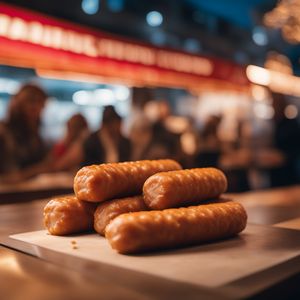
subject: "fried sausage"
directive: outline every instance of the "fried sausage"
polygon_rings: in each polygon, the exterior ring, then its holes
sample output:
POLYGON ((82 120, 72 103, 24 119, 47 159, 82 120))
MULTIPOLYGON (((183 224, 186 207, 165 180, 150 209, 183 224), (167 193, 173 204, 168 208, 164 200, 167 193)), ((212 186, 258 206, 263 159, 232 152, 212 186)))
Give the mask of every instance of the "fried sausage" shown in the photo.
POLYGON ((212 198, 216 198, 227 189, 227 180, 223 172, 214 168, 194 168, 196 169, 178 170, 179 171, 162 172, 154 175, 147 179, 143 187, 144 199, 147 206, 152 209, 163 209, 196 204, 200 201, 212 198))
POLYGON ((94 203, 90 203, 78 200, 75 196, 65 196, 52 199, 47 204, 44 209, 44 225, 48 230, 50 234, 55 235, 65 235, 87 231, 92 230, 93 228, 93 222, 94 216, 93 216, 96 206, 94 203))
POLYGON ((188 207, 168 209, 160 211, 148 211, 123 214, 117 217, 108 224, 105 231, 105 235, 109 242, 112 248, 116 250, 120 253, 127 254, 188 245, 194 245, 200 243, 229 237, 239 233, 245 228, 247 220, 247 215, 242 205, 236 202, 230 201, 188 207))
POLYGON ((94 227, 95 231, 104 236, 105 228, 110 221, 121 214, 132 212, 148 210, 143 200, 143 196, 139 195, 141 196, 136 196, 105 201, 105 202, 99 204, 94 214, 94 227))
POLYGON ((112 163, 97 165, 86 166, 79 170, 74 179, 74 190, 78 199, 93 202, 100 202, 111 199, 141 194, 143 185, 146 179, 157 172, 181 169, 181 166, 176 161, 167 159, 165 160, 148 160, 132 162, 112 163))

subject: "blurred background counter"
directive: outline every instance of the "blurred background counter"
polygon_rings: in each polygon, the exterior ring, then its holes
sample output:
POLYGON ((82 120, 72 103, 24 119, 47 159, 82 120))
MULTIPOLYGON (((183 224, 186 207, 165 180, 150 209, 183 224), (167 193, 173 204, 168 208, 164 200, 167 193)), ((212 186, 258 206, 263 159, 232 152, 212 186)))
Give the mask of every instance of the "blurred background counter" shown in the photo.
MULTIPOLYGON (((297 6, 284 0, 279 3, 269 0, 257 2, 243 1, 237 5, 231 2, 225 10, 219 1, 182 1, 176 4, 167 0, 141 4, 137 1, 120 1, 76 0, 72 11, 58 1, 52 1, 42 6, 38 1, 23 1, 13 0, 0 3, 0 176, 0 186, 15 185, 17 189, 30 179, 43 174, 66 172, 73 176, 79 168, 87 164, 142 159, 172 158, 178 160, 185 168, 213 166, 223 169, 229 180, 229 192, 237 192, 298 184, 300 180, 299 77, 299 41, 291 28, 297 28, 280 14, 283 9, 292 16, 297 6)), ((49 189, 54 187, 49 178, 49 189)))

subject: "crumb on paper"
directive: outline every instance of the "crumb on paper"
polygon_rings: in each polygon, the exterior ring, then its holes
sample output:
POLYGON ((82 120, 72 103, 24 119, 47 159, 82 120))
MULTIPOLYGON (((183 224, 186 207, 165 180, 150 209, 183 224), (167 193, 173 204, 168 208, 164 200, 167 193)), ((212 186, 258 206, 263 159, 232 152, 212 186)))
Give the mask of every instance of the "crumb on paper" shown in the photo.
POLYGON ((77 242, 76 240, 71 240, 71 242, 70 242, 72 246, 72 249, 78 249, 77 242))

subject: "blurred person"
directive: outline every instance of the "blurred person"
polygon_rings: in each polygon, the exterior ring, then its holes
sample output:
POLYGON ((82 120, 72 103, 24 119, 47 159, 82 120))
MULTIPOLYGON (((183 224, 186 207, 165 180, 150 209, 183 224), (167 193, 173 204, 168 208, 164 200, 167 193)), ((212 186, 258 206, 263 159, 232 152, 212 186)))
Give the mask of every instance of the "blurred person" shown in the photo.
MULTIPOLYGON (((282 186, 286 185, 299 183, 300 179, 298 173, 297 166, 299 162, 300 156, 300 127, 298 122, 296 118, 292 119, 288 119, 285 115, 284 111, 287 104, 286 100, 284 95, 277 93, 272 93, 273 103, 275 113, 274 116, 274 147, 278 150, 282 157, 279 161, 274 167, 270 169, 270 178, 272 186, 282 186)), ((279 160, 277 158, 276 162, 279 160)))
POLYGON ((78 113, 70 117, 66 124, 66 132, 64 137, 54 145, 52 150, 45 163, 44 167, 44 171, 49 172, 56 172, 63 171, 76 172, 81 165, 83 158, 83 145, 90 132, 87 120, 85 118, 82 114, 78 113))
POLYGON ((219 138, 218 132, 223 118, 222 115, 210 115, 207 119, 200 135, 200 141, 199 152, 195 160, 196 167, 213 167, 222 168, 228 179, 228 192, 241 192, 249 190, 248 169, 251 158, 249 150, 243 144, 245 136, 243 132, 245 128, 246 123, 238 123, 236 128, 237 132, 237 141, 230 146, 225 147, 225 143, 219 138))
POLYGON ((169 105, 167 101, 162 100, 160 101, 149 101, 145 107, 146 114, 151 122, 151 126, 148 130, 149 137, 148 143, 144 145, 144 150, 142 154, 142 159, 156 159, 171 158, 183 163, 183 152, 181 146, 180 139, 180 135, 172 132, 168 129, 167 125, 167 120, 170 116, 171 111, 169 105))
POLYGON ((44 159, 47 153, 47 149, 40 135, 41 116, 46 102, 47 96, 45 92, 39 87, 32 84, 25 84, 20 89, 10 100, 6 119, 0 125, 0 173, 4 173, 21 170, 44 159))
POLYGON ((64 137, 53 146, 44 160, 21 170, 15 171, 6 176, 6 183, 12 183, 19 182, 38 175, 44 173, 58 172, 63 171, 76 172, 80 166, 83 157, 82 150, 82 145, 89 132, 88 123, 82 114, 75 114, 66 122, 66 132, 64 137))
POLYGON ((123 135, 121 130, 122 122, 122 118, 118 115, 113 106, 105 106, 103 113, 102 124, 100 129, 89 136, 84 143, 83 148, 83 165, 106 163, 125 161, 130 160, 131 154, 131 145, 129 140, 123 135))
POLYGON ((223 170, 226 175, 228 179, 228 192, 242 192, 246 191, 250 189, 249 174, 249 170, 252 170, 253 157, 251 149, 251 145, 253 137, 251 136, 252 134, 251 124, 246 120, 239 119, 236 123, 236 129, 235 139, 229 143, 226 144, 226 146, 222 146, 222 151, 221 156, 219 160, 219 167, 223 170))
POLYGON ((181 153, 180 148, 181 150, 180 138, 179 136, 167 130, 163 123, 160 121, 156 121, 151 127, 150 131, 151 135, 148 143, 144 150, 143 157, 145 159, 158 159, 169 158, 174 159, 180 162, 182 161, 181 153))
POLYGON ((131 160, 139 160, 143 159, 143 154, 151 138, 151 122, 145 111, 145 103, 144 102, 137 104, 133 105, 130 119, 129 130, 128 129, 129 134, 128 135, 131 142, 132 147, 131 160))
POLYGON ((200 136, 199 154, 196 156, 195 162, 197 167, 217 167, 219 163, 219 159, 221 154, 221 142, 218 135, 218 131, 222 120, 222 116, 218 115, 212 115, 207 118, 200 136))
POLYGON ((59 159, 64 156, 73 145, 81 141, 86 137, 89 130, 87 121, 83 115, 79 113, 78 113, 74 115, 67 121, 66 128, 66 133, 62 140, 58 141, 54 146, 52 152, 53 160, 55 160, 59 159))
POLYGON ((181 133, 180 138, 181 147, 184 154, 184 158, 185 160, 184 164, 186 168, 193 168, 195 165, 195 159, 197 154, 199 150, 200 140, 200 135, 199 130, 196 125, 196 123, 194 119, 190 117, 191 118, 186 118, 187 122, 187 126, 183 132, 181 133))

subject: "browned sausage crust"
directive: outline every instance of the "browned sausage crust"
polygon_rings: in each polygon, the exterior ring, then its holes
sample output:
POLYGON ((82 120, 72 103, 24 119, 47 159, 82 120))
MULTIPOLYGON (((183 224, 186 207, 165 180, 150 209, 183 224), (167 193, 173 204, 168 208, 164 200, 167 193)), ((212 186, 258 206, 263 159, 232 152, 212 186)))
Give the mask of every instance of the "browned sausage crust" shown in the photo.
POLYGON ((146 180, 143 188, 144 196, 144 200, 147 206, 152 209, 163 209, 188 205, 195 204, 200 201, 218 197, 222 193, 226 191, 227 187, 227 180, 223 172, 215 168, 197 168, 193 169, 189 169, 157 173, 146 180))
POLYGON ((82 201, 80 201, 74 196, 66 196, 52 199, 47 204, 44 209, 44 225, 48 230, 50 234, 55 235, 64 235, 77 233, 94 229, 93 228, 93 215, 96 208, 95 204, 82 201))
POLYGON ((123 214, 117 217, 108 224, 105 231, 105 234, 112 248, 123 254, 135 253, 150 250, 154 250, 179 246, 190 245, 213 240, 229 237, 239 233, 245 228, 247 220, 247 215, 242 205, 236 202, 228 201, 229 202, 214 203, 183 208, 168 209, 161 211, 146 211, 123 214))
POLYGON ((74 190, 78 199, 93 202, 100 202, 111 199, 141 194, 143 185, 146 179, 157 172, 182 169, 181 167, 176 161, 167 159, 165 160, 154 160, 152 161, 148 160, 132 162, 112 163, 97 165, 86 166, 79 170, 74 179, 74 190))
POLYGON ((94 214, 94 228, 99 234, 104 235, 107 224, 116 217, 122 214, 132 212, 148 210, 143 200, 143 196, 139 195, 141 196, 136 196, 105 201, 105 202, 99 204, 94 214))

